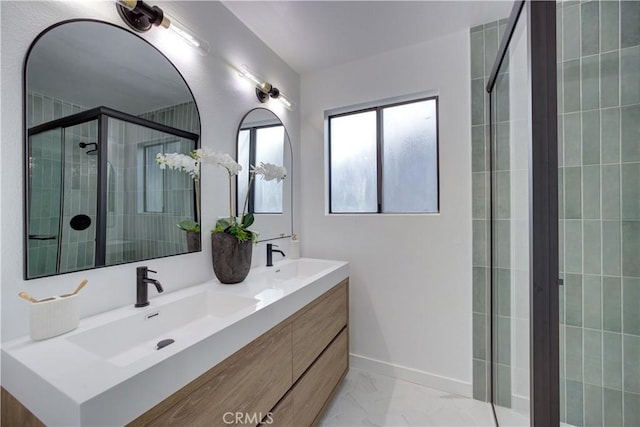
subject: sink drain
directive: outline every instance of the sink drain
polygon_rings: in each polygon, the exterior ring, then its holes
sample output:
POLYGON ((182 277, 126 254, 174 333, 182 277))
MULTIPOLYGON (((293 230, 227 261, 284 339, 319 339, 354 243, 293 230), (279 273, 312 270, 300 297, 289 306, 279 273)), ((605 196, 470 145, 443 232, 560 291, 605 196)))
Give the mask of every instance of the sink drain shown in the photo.
POLYGON ((171 339, 166 339, 159 341, 157 344, 157 350, 159 350, 175 342, 175 340, 171 339))

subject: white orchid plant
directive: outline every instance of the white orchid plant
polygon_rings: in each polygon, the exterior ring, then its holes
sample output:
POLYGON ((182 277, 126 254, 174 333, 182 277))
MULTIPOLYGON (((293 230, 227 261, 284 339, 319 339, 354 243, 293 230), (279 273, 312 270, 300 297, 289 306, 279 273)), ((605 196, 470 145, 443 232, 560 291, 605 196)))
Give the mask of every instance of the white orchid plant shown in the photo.
POLYGON ((189 219, 181 221, 177 226, 184 231, 201 232, 201 227, 199 222, 200 218, 200 184, 199 186, 201 163, 205 156, 203 149, 197 149, 192 151, 187 155, 180 153, 166 153, 168 154, 158 153, 156 156, 156 162, 163 171, 166 168, 179 170, 189 174, 193 178, 196 201, 196 216, 195 220, 189 219))
POLYGON ((219 153, 198 149, 192 151, 187 155, 179 153, 157 154, 156 161, 161 169, 176 169, 190 174, 193 179, 196 197, 197 214, 196 221, 190 220, 182 221, 178 226, 182 229, 188 231, 200 231, 200 224, 197 222, 200 218, 199 178, 202 163, 211 163, 222 167, 228 172, 229 186, 229 218, 219 219, 211 233, 225 233, 234 235, 241 242, 257 240, 257 233, 247 230, 254 223, 254 215, 246 212, 251 188, 256 175, 267 181, 277 180, 278 183, 285 178, 287 173, 286 168, 269 163, 262 163, 258 166, 251 166, 250 175, 250 181, 244 201, 241 215, 238 220, 233 214, 232 205, 232 186, 233 178, 242 170, 242 166, 235 161, 229 154, 219 153))
POLYGON ((241 243, 250 240, 255 242, 258 234, 247 229, 254 223, 254 214, 246 212, 251 189, 256 176, 260 176, 267 181, 277 180, 278 183, 285 178, 287 173, 286 168, 269 163, 262 163, 258 166, 251 166, 250 173, 250 179, 240 218, 237 220, 232 211, 232 178, 242 170, 242 166, 240 165, 227 154, 218 154, 214 153, 212 157, 217 165, 221 166, 227 170, 229 182, 229 219, 224 218, 217 221, 212 233, 225 233, 234 235, 241 243))

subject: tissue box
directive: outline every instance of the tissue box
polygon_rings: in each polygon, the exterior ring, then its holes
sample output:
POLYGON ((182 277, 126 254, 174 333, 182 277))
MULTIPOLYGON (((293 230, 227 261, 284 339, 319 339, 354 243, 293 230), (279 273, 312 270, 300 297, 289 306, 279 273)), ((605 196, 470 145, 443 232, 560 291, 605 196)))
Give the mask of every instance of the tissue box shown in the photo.
POLYGON ((33 340, 41 340, 53 337, 70 331, 76 328, 79 324, 79 313, 76 295, 65 297, 56 296, 52 300, 31 304, 30 309, 30 335, 33 340))

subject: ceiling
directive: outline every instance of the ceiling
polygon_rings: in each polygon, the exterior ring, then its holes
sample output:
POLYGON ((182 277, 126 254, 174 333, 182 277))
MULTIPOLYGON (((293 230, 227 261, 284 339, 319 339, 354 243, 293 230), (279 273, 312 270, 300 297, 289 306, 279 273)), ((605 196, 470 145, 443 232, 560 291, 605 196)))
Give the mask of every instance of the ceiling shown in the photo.
POLYGON ((511 0, 495 1, 307 1, 300 0, 281 1, 241 1, 227 0, 222 3, 297 72, 302 74, 371 56, 376 54, 433 39, 494 20, 508 17, 513 3, 511 0))

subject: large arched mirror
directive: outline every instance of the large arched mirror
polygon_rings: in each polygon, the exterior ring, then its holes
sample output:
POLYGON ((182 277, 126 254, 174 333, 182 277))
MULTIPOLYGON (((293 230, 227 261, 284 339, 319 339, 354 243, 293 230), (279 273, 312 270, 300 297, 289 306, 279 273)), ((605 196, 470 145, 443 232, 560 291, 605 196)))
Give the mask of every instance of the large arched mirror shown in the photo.
POLYGON ((199 146, 200 120, 195 100, 186 82, 171 62, 148 42, 120 27, 92 20, 76 20, 61 23, 47 29, 38 36, 29 49, 24 68, 25 137, 25 279, 34 278, 116 264, 186 253, 190 251, 185 232, 175 226, 186 219, 198 220, 193 181, 189 175, 175 170, 161 170, 155 162, 156 153, 165 152, 188 153, 199 146))
POLYGON ((258 242, 292 236, 292 151, 290 139, 287 130, 279 118, 270 110, 263 108, 257 108, 248 112, 243 118, 238 128, 237 143, 237 162, 243 166, 243 170, 237 175, 237 212, 239 213, 244 203, 245 194, 249 194, 248 201, 248 212, 253 213, 255 217, 255 224, 253 228, 259 233, 258 242), (266 181, 259 179, 254 180, 249 193, 249 165, 258 165, 263 162, 284 166, 287 170, 287 177, 282 181, 266 181))

